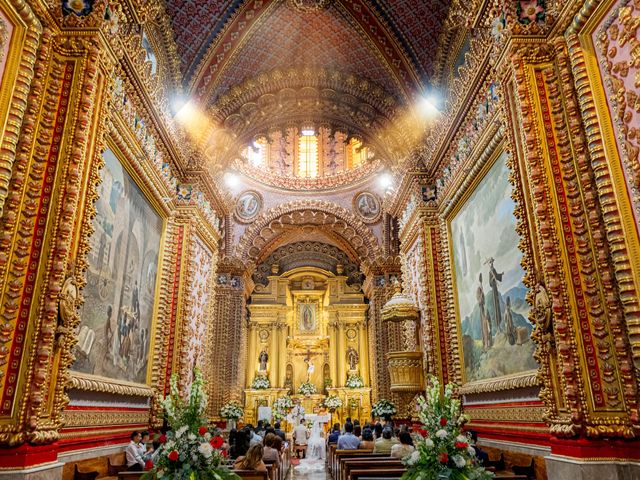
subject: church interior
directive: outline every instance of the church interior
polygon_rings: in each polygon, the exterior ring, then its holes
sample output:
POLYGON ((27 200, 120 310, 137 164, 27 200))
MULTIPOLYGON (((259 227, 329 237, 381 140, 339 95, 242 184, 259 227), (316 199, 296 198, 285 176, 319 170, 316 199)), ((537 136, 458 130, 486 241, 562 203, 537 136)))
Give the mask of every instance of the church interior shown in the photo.
POLYGON ((640 479, 640 1, 625 0, 0 0, 0 479, 238 478, 166 472, 227 465, 238 432, 279 424, 284 441, 277 470, 257 477, 243 466, 236 475, 252 480, 284 480, 295 473, 303 448, 293 432, 302 418, 323 439, 337 422, 343 436, 353 426, 413 436, 416 455, 398 460, 361 458, 359 463, 329 441, 318 480, 475 478, 550 479, 640 479), (204 439, 190 461, 184 459, 177 413, 195 397, 202 424, 184 442, 204 439), (129 472, 128 447, 143 430, 158 445, 144 472, 129 472), (443 442, 446 435, 458 435, 455 445, 443 442))

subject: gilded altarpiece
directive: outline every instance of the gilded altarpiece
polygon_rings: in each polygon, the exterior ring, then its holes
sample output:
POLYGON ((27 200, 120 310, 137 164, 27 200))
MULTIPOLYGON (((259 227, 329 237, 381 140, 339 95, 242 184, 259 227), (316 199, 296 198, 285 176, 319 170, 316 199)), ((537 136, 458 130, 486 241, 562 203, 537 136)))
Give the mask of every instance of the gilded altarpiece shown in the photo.
POLYGON ((347 277, 314 267, 299 267, 279 275, 271 275, 267 286, 254 290, 249 306, 249 333, 247 359, 245 402, 245 422, 255 422, 258 407, 271 405, 276 398, 289 394, 305 408, 306 413, 321 413, 319 403, 329 393, 340 396, 345 404, 334 416, 334 420, 350 415, 364 420, 370 416, 370 405, 368 342, 365 321, 367 306, 359 286, 351 286, 346 283, 347 277), (344 388, 349 375, 359 375, 364 381, 364 388, 344 388), (265 390, 252 388, 253 379, 265 375, 269 380, 270 388, 265 390), (299 388, 306 381, 314 385, 316 393, 311 395, 300 394, 299 388))

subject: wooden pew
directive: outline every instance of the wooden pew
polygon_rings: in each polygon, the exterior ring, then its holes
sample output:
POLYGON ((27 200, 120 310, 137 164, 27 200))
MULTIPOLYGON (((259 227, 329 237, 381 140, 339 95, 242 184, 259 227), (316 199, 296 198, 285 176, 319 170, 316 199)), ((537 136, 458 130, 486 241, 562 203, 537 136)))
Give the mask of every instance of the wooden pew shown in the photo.
POLYGON ((345 459, 352 458, 359 458, 359 457, 367 459, 380 458, 390 458, 389 454, 375 454, 370 450, 336 450, 334 457, 334 464, 333 468, 332 475, 335 480, 339 480, 341 477, 341 461, 345 459))
POLYGON ((402 467, 403 468, 389 468, 385 469, 379 468, 372 468, 360 469, 352 470, 350 475, 349 480, 360 480, 364 477, 369 477, 373 476, 376 478, 394 479, 398 479, 406 472, 406 468, 402 467))
POLYGON ((348 480, 352 470, 370 469, 374 469, 377 471, 382 469, 397 468, 405 468, 399 459, 393 458, 387 456, 385 457, 363 458, 358 457, 354 458, 345 458, 340 462, 341 468, 339 478, 342 480, 348 480))
POLYGON ((387 454, 377 453, 375 454, 367 450, 337 450, 334 459, 334 470, 332 474, 335 480, 341 479, 341 466, 342 462, 349 460, 362 459, 368 461, 375 461, 375 459, 386 460, 392 458, 387 454))
POLYGON ((269 480, 268 472, 257 471, 253 470, 233 470, 233 472, 242 478, 246 480, 269 480))

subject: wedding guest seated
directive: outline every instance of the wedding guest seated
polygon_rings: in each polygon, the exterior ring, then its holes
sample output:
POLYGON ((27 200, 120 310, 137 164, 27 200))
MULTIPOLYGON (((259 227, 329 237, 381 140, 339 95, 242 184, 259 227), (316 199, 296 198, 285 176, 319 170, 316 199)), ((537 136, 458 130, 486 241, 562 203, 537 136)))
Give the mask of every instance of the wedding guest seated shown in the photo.
POLYGON ((360 439, 361 439, 362 431, 361 426, 358 424, 354 423, 354 427, 353 434, 360 439))
POLYGON ((258 444, 262 444, 263 440, 261 436, 257 434, 253 428, 254 427, 250 425, 246 427, 248 430, 248 434, 250 439, 249 444, 251 446, 258 444))
POLYGON ((274 449, 278 452, 282 452, 284 443, 280 436, 274 435, 273 448, 274 449))
POLYGON ((328 438, 328 443, 332 444, 337 442, 340 435, 340 425, 339 423, 335 423, 333 427, 333 429, 328 438))
POLYGON ((468 433, 470 434, 472 442, 471 443, 472 448, 476 451, 476 456, 482 465, 489 461, 489 454, 484 451, 477 446, 477 442, 478 438, 477 436, 477 432, 471 429, 468 433))
POLYGON ((360 441, 353 433, 354 428, 352 423, 345 423, 345 433, 338 438, 337 445, 337 450, 359 449, 358 448, 360 441))
POLYGON ((263 420, 259 420, 255 429, 256 436, 257 435, 261 437, 264 438, 264 437, 266 433, 266 427, 263 420))
POLYGON ((233 468, 236 470, 249 470, 262 471, 266 472, 267 468, 264 462, 263 463, 264 447, 260 444, 255 444, 249 448, 246 455, 238 458, 235 462, 233 468))
MULTIPOLYGON (((352 421, 351 417, 347 417, 345 421, 345 427, 347 423, 352 423, 352 421)), ((345 430, 343 426, 342 434, 343 433, 345 433, 345 430)))
POLYGON ((396 444, 397 440, 391 438, 393 433, 391 428, 384 428, 382 432, 382 437, 376 440, 373 452, 374 453, 390 454, 392 446, 396 444))
POLYGON ((285 432, 281 430, 281 426, 280 422, 276 422, 274 425, 275 432, 273 432, 283 440, 281 441, 285 441, 286 440, 286 436, 285 432))
POLYGON ((400 443, 392 446, 390 453, 391 457, 398 458, 400 459, 412 453, 415 449, 410 433, 407 431, 402 431, 399 436, 400 443))
POLYGON ((265 462, 274 463, 279 467, 280 465, 280 454, 279 450, 275 449, 274 446, 276 435, 272 433, 268 433, 265 437, 264 442, 264 448, 263 459, 265 462))
POLYGON ((153 445, 149 445, 150 435, 148 431, 143 431, 141 434, 141 439, 138 445, 139 450, 141 456, 145 462, 151 459, 154 450, 152 446, 153 445))
POLYGON ((382 437, 383 428, 381 424, 379 422, 375 424, 374 429, 374 436, 376 440, 382 437))
POLYGON ((142 437, 139 431, 135 431, 131 433, 130 442, 126 448, 125 453, 127 466, 127 470, 132 471, 143 471, 144 469, 145 462, 140 452, 139 444, 142 438, 142 437))
POLYGON ((247 433, 244 429, 237 431, 232 430, 229 435, 230 454, 231 458, 238 458, 242 456, 246 455, 249 448, 249 438, 247 433))
POLYGON ((368 428, 365 428, 362 433, 362 438, 358 447, 360 449, 373 450, 375 446, 372 429, 368 428))

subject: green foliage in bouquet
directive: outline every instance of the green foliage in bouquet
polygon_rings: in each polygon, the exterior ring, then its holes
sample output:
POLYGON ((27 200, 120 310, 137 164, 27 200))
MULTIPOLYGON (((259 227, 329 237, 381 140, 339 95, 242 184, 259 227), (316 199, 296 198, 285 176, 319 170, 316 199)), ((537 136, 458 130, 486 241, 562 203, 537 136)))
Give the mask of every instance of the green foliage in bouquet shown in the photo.
POLYGON ((284 396, 275 400, 272 407, 273 412, 272 413, 274 420, 279 421, 283 420, 291 410, 294 406, 294 403, 290 396, 284 396))
POLYGON ((267 376, 263 375, 256 375, 251 385, 252 390, 253 389, 268 389, 271 387, 270 382, 267 376))
POLYGON ((419 416, 424 428, 418 431, 423 438, 416 443, 416 451, 402 459, 403 463, 408 467, 407 472, 403 475, 402 480, 436 480, 440 479, 461 480, 483 480, 493 478, 493 474, 485 470, 478 462, 475 451, 470 442, 470 438, 461 432, 462 427, 469 419, 461 413, 461 403, 454 395, 454 385, 450 384, 445 385, 444 396, 440 392, 440 383, 435 377, 431 377, 426 397, 418 397, 419 416))
POLYGON ((181 396, 177 384, 177 377, 173 375, 170 381, 170 394, 161 403, 171 430, 159 438, 161 445, 157 453, 155 465, 140 478, 144 480, 168 479, 175 480, 240 480, 237 475, 221 465, 227 453, 222 450, 224 439, 219 436, 212 436, 208 429, 205 414, 207 401, 202 374, 196 369, 195 378, 185 397, 181 396))
POLYGON ((347 379, 345 386, 348 388, 357 389, 355 388, 360 388, 364 387, 364 381, 360 375, 354 374, 350 374, 347 379))
POLYGON ((343 402, 338 396, 334 395, 330 395, 323 400, 322 405, 323 407, 328 409, 331 410, 335 410, 339 408, 343 405, 343 402))

